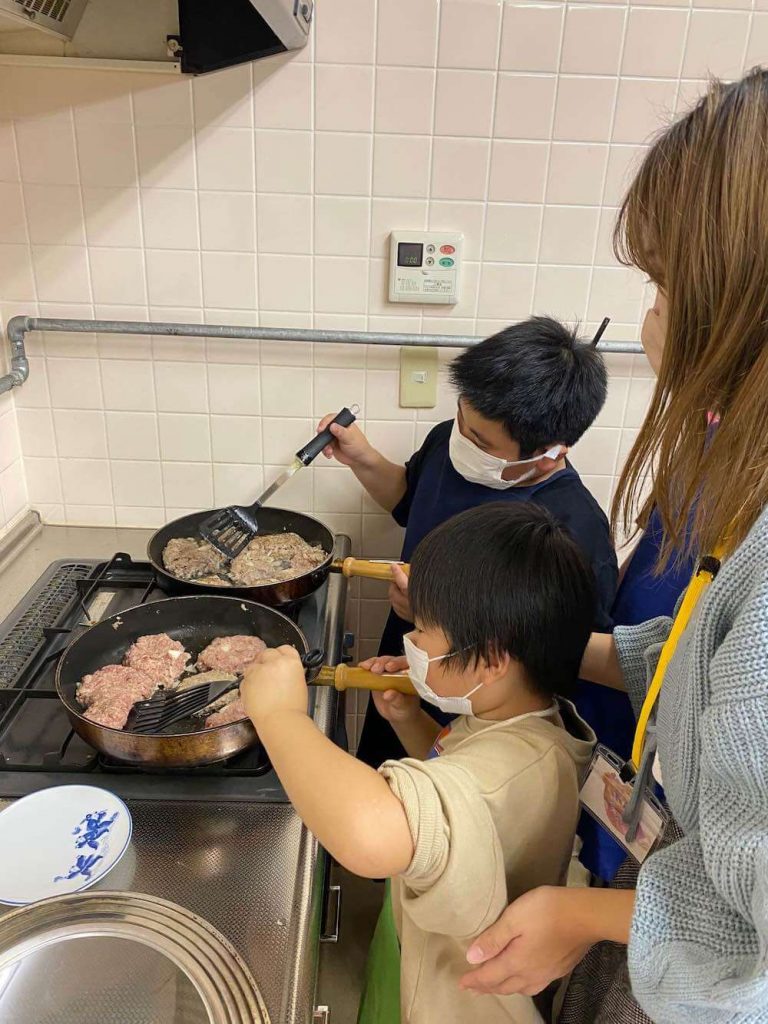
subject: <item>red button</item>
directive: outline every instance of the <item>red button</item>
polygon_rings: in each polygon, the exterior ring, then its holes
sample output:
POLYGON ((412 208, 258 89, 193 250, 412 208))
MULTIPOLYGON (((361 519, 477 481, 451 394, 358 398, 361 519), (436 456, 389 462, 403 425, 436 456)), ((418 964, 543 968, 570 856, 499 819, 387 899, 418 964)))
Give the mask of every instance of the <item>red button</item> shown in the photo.
POLYGON ((440 252, 443 254, 450 255, 455 252, 455 247, 446 244, 440 247, 440 252))

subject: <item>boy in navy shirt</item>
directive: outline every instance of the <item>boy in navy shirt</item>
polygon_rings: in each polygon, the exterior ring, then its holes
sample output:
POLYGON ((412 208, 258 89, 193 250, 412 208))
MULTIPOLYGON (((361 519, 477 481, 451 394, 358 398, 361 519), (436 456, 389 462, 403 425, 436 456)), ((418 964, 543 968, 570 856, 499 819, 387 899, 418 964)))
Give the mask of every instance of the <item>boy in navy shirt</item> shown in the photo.
MULTIPOLYGON (((604 404, 608 382, 604 363, 594 344, 583 344, 574 332, 550 317, 534 317, 509 327, 459 355, 451 365, 451 381, 458 393, 456 419, 436 425, 405 466, 391 462, 369 443, 359 427, 330 426, 336 440, 324 453, 351 468, 373 499, 407 530, 400 558, 407 562, 421 539, 442 522, 465 510, 493 500, 528 501, 544 506, 570 532, 593 569, 599 605, 594 629, 611 631, 610 611, 617 585, 617 563, 606 516, 565 456, 591 424, 604 404)), ((405 756, 393 730, 369 702, 357 756, 375 767, 388 758, 405 756)), ((405 573, 395 566, 390 593, 392 609, 381 640, 380 655, 402 656, 402 636, 412 630, 405 573)), ((593 695, 586 690, 582 695, 589 706, 593 695)), ((333 417, 329 414, 318 427, 322 430, 333 417)), ((589 719, 587 705, 582 712, 589 719)))

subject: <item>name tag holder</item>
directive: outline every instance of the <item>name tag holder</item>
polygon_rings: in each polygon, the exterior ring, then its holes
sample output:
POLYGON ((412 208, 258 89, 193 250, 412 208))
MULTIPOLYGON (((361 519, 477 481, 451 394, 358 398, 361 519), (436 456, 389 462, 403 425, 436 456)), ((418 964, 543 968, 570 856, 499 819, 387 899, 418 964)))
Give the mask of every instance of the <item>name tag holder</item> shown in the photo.
POLYGON ((641 864, 656 847, 669 821, 669 814, 659 800, 648 787, 635 788, 638 778, 630 763, 624 761, 605 745, 597 745, 580 793, 581 806, 617 841, 632 858, 641 864), (625 820, 633 808, 632 820, 625 820))
POLYGON ((638 863, 642 863, 658 844, 670 816, 653 791, 654 765, 657 761, 655 727, 653 716, 668 665, 701 597, 718 572, 724 546, 719 543, 713 555, 702 558, 684 595, 667 640, 664 645, 639 716, 633 744, 631 761, 625 761, 603 744, 597 746, 580 793, 581 805, 638 863))

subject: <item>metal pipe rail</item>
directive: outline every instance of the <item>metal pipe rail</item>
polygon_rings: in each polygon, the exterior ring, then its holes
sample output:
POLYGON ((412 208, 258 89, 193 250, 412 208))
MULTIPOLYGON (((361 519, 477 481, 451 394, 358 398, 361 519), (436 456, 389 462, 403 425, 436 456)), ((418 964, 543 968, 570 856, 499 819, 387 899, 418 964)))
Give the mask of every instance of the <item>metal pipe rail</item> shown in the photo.
MULTIPOLYGON (((482 337, 306 329, 254 327, 163 322, 145 322, 48 318, 17 316, 8 321, 7 335, 11 351, 11 371, 0 378, 0 395, 23 384, 29 376, 29 364, 25 349, 25 337, 29 332, 119 334, 192 337, 290 342, 352 344, 453 348, 465 348, 480 343, 482 337)), ((597 346, 601 352, 613 354, 639 354, 643 351, 639 342, 619 341, 601 341, 597 346)))

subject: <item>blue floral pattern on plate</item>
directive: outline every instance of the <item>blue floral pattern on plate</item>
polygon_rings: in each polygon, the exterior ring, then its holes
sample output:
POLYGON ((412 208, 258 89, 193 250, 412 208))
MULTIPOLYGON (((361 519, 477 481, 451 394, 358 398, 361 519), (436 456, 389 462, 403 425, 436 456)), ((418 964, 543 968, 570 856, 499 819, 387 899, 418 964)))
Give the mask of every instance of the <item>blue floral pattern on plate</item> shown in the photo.
POLYGON ((118 796, 103 788, 84 785, 62 785, 45 787, 15 801, 0 811, 0 904, 21 906, 61 894, 79 892, 101 883, 129 849, 132 831, 131 810, 118 796))
POLYGON ((66 874, 54 876, 54 883, 79 877, 90 880, 94 866, 109 852, 108 840, 110 831, 120 814, 117 810, 108 818, 106 809, 88 813, 72 831, 72 835, 76 837, 75 842, 75 850, 87 848, 96 852, 92 854, 82 854, 76 857, 75 861, 66 874))

